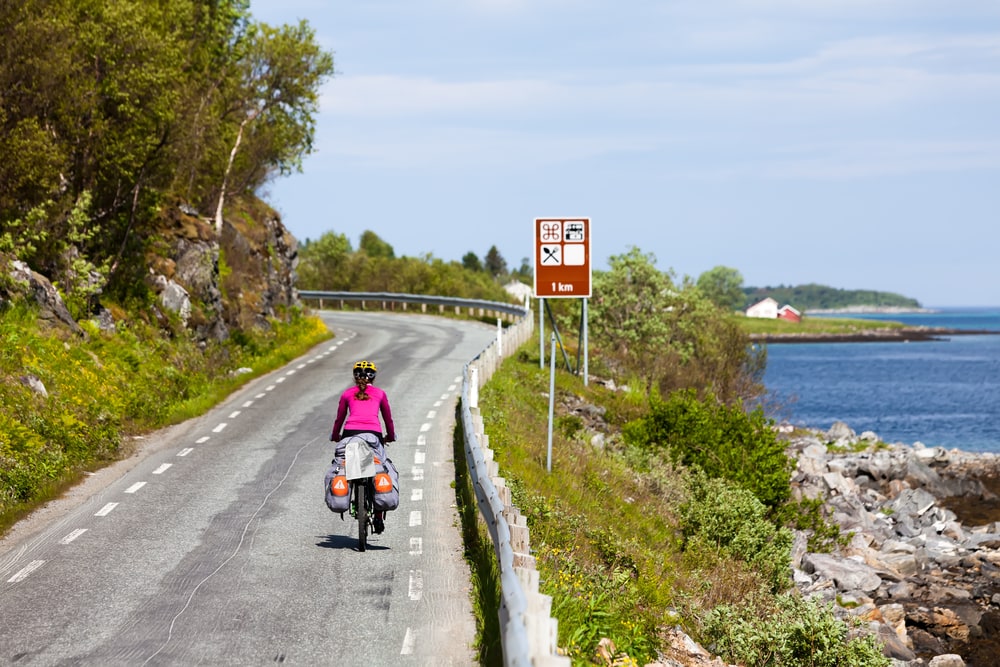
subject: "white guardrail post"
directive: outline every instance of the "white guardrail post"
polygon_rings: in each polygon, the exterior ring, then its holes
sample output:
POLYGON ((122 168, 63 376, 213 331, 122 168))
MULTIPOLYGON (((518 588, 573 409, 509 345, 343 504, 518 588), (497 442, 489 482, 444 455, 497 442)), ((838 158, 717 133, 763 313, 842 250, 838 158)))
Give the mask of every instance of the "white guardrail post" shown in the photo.
POLYGON ((498 338, 463 368, 462 400, 461 413, 466 457, 478 507, 491 536, 497 558, 501 588, 501 605, 498 611, 505 666, 510 667, 568 667, 571 663, 569 657, 557 655, 558 622, 551 617, 551 597, 539 592, 539 575, 532 555, 526 519, 512 503, 510 492, 489 447, 478 405, 479 390, 499 367, 503 350, 509 355, 532 336, 534 321, 529 308, 505 303, 404 294, 299 291, 300 298, 348 301, 391 303, 436 305, 441 309, 454 306, 456 313, 465 306, 471 314, 473 308, 500 313, 519 319, 505 330, 498 324, 498 338))

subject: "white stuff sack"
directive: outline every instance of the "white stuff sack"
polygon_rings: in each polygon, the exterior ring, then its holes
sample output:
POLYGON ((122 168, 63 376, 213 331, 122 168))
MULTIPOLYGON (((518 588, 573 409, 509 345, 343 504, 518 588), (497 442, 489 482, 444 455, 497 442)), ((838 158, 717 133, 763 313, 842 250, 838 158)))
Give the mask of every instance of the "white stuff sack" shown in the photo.
POLYGON ((374 450, 364 440, 351 438, 345 445, 344 453, 345 457, 345 474, 348 480, 363 478, 374 477, 376 473, 375 456, 374 450))

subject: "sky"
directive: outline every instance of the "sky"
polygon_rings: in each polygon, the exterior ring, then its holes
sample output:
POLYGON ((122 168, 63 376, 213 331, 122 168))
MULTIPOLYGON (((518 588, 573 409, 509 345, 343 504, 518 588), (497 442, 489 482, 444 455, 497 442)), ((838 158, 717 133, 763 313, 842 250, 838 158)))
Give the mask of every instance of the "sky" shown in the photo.
POLYGON ((275 25, 309 21, 321 45, 335 56, 335 75, 323 85, 313 153, 303 161, 303 172, 276 179, 260 190, 300 242, 331 232, 346 235, 356 248, 363 231, 372 230, 402 256, 459 260, 470 251, 483 258, 494 245, 512 269, 534 254, 535 217, 590 217, 591 269, 606 270, 609 259, 635 248, 653 256, 659 269, 694 278, 717 265, 738 269, 748 287, 819 283, 838 288, 897 292, 928 306, 1000 306, 1000 4, 993 0, 629 0, 250 0, 254 18, 275 25))

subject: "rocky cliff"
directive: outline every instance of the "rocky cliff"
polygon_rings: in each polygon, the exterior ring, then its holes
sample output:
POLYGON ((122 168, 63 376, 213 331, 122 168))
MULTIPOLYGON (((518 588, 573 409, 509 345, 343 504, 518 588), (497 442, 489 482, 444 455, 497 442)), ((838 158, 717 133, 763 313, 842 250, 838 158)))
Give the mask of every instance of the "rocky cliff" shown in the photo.
MULTIPOLYGON (((219 235, 209 220, 183 202, 173 201, 162 206, 157 222, 145 240, 146 285, 155 297, 151 315, 165 326, 183 326, 199 341, 226 339, 235 330, 268 326, 269 319, 283 316, 289 308, 300 305, 295 285, 298 257, 296 241, 286 229, 275 211, 259 200, 234 201, 219 235)), ((0 282, 0 303, 21 297, 39 305, 41 320, 82 333, 50 280, 22 262, 10 262, 6 270, 8 280, 0 282)), ((93 317, 102 329, 110 329, 125 314, 108 308, 98 299, 93 317)))

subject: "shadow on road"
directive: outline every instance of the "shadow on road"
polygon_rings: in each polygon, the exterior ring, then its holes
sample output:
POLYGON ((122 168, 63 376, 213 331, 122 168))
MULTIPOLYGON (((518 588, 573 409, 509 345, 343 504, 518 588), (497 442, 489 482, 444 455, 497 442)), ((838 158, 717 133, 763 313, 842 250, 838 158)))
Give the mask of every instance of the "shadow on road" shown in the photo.
MULTIPOLYGON (((331 549, 343 549, 358 550, 358 540, 356 535, 344 535, 333 534, 319 537, 320 541, 316 543, 318 547, 331 549)), ((372 543, 370 538, 367 545, 367 551, 373 551, 388 550, 389 547, 372 543)))

